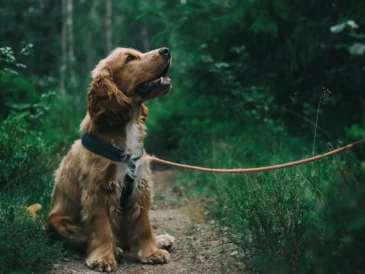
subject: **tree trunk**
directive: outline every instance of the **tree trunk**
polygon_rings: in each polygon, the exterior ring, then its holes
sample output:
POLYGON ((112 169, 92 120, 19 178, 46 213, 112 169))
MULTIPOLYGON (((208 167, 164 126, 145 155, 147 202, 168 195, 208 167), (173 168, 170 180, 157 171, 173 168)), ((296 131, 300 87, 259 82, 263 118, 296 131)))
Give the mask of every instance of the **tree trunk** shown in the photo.
POLYGON ((363 120, 362 123, 363 123, 362 125, 365 129, 365 97, 363 93, 360 93, 360 100, 362 111, 363 120))
POLYGON ((60 89, 62 93, 65 93, 65 75, 67 67, 67 34, 66 15, 66 8, 67 0, 62 0, 62 34, 61 41, 62 55, 60 71, 60 89))
POLYGON ((99 0, 92 0, 90 7, 90 9, 88 15, 91 21, 87 29, 87 44, 89 47, 87 50, 87 61, 88 71, 90 71, 94 68, 95 64, 96 63, 94 63, 96 48, 89 45, 92 45, 93 40, 95 36, 96 31, 98 27, 98 22, 100 18, 100 14, 97 12, 99 7, 99 0))
POLYGON ((73 4, 72 0, 67 0, 67 29, 68 55, 68 68, 70 71, 71 81, 74 81, 75 77, 74 72, 74 60, 75 62, 73 39, 73 19, 72 15, 73 9, 73 4))
POLYGON ((112 0, 106 0, 106 8, 105 21, 105 25, 106 43, 106 49, 108 55, 111 52, 112 48, 112 0))
POLYGON ((148 35, 148 31, 144 23, 142 23, 141 31, 143 47, 144 47, 144 51, 146 52, 150 50, 150 44, 148 35))
MULTIPOLYGON (((91 46, 87 52, 87 61, 88 71, 91 71, 93 68, 93 54, 92 49, 93 49, 91 46)), ((87 44, 90 45, 92 44, 92 33, 89 29, 87 32, 87 44)))

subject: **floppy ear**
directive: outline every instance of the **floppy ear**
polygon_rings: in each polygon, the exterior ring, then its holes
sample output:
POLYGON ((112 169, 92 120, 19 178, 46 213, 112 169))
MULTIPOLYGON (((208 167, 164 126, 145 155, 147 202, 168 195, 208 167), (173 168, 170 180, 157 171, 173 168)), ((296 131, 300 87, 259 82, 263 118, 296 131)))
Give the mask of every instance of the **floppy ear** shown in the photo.
POLYGON ((94 119, 98 117, 104 117, 109 116, 113 119, 121 120, 121 116, 124 109, 128 108, 131 104, 131 99, 125 96, 125 94, 121 91, 118 88, 109 75, 98 76, 94 78, 88 92, 88 109, 91 119, 94 119))

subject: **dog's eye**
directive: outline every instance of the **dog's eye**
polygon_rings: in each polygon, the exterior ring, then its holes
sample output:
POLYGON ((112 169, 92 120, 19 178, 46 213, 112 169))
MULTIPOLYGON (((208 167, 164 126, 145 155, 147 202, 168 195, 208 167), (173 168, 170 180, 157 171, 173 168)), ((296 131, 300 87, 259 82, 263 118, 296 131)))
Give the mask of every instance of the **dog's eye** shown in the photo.
POLYGON ((136 59, 136 57, 132 55, 128 55, 127 60, 126 58, 126 63, 127 63, 135 59, 136 59))

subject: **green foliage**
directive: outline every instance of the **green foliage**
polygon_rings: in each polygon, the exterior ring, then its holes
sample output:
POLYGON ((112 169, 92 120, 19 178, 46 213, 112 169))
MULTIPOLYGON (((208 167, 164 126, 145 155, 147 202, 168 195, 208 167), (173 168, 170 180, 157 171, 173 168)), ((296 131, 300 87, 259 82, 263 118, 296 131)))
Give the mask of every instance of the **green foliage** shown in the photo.
MULTIPOLYGON (((364 79, 364 0, 337 1, 241 0, 218 1, 160 0, 112 1, 112 16, 107 18, 105 1, 73 1, 72 13, 62 9, 62 3, 49 0, 36 1, 4 0, 0 8, 0 17, 5 23, 0 32, 0 128, 0 273, 39 273, 47 271, 60 254, 60 248, 48 244, 43 229, 53 180, 52 175, 62 156, 78 135, 78 126, 86 110, 86 91, 90 81, 90 70, 108 53, 106 31, 112 32, 111 46, 133 47, 145 51, 166 45, 172 50, 173 66, 170 73, 174 87, 167 96, 147 103, 151 110, 148 121, 147 150, 179 161, 200 165, 222 167, 255 166, 288 161, 310 155, 313 151, 311 143, 315 132, 315 151, 324 151, 327 144, 347 139, 354 141, 364 137, 365 114, 364 79), (24 215, 23 207, 35 202, 43 204, 42 216, 32 219, 24 215), (32 258, 23 250, 35 250, 32 258), (113 22, 107 30, 107 19, 113 22)), ((182 183, 189 184, 200 195, 214 198, 214 203, 207 205, 220 228, 228 227, 230 236, 242 249, 243 259, 261 273, 359 273, 364 270, 364 240, 361 232, 364 228, 364 148, 358 147, 351 153, 315 164, 271 173, 247 175, 216 175, 193 173, 186 174, 182 183)))
MULTIPOLYGON (((164 151, 173 159, 191 164, 224 168, 260 166, 289 161, 310 155, 311 141, 316 130, 317 151, 326 146, 328 140, 344 139, 344 128, 350 141, 356 141, 364 137, 364 99, 362 74, 364 55, 355 55, 350 51, 354 43, 362 41, 363 18, 359 13, 365 6, 357 0, 329 7, 329 1, 224 1, 204 2, 188 1, 171 11, 167 17, 161 14, 155 19, 166 27, 154 39, 173 46, 175 68, 172 77, 177 86, 162 102, 151 102, 149 146, 154 150, 164 151), (341 33, 331 32, 331 27, 343 22, 347 25, 341 33), (347 20, 353 20, 362 27, 357 28, 347 20), (292 136, 301 136, 299 141, 292 136)), ((364 228, 363 219, 365 215, 363 176, 364 147, 356 147, 353 155, 347 154, 318 163, 288 170, 261 174, 241 175, 216 175, 186 172, 180 182, 189 186, 195 195, 207 197, 212 202, 207 206, 218 223, 218 229, 227 228, 232 239, 241 249, 241 259, 261 273, 361 273, 365 267, 365 260, 359 255, 365 253, 364 239, 361 233, 364 228)))
POLYGON ((303 240, 304 250, 303 262, 309 262, 311 267, 309 270, 318 273, 348 273, 365 269, 365 264, 364 257, 359 254, 364 254, 365 250, 365 237, 363 232, 365 228, 365 188, 363 184, 365 176, 364 162, 356 161, 351 164, 348 163, 334 166, 333 170, 328 170, 338 176, 328 176, 331 180, 318 185, 318 197, 312 212, 307 212, 304 216, 304 225, 307 225, 303 240))
MULTIPOLYGON (((16 71, 26 66, 20 66, 11 48, 0 48, 0 81, 3 103, 1 114, 3 118, 0 122, 0 238, 0 273, 48 273, 62 254, 62 247, 58 244, 50 243, 44 229, 48 212, 53 181, 52 175, 60 159, 56 153, 61 150, 64 143, 69 145, 71 140, 77 136, 77 125, 72 117, 60 119, 61 115, 71 107, 75 109, 78 103, 77 99, 59 95, 54 92, 40 92, 32 80, 16 71), (43 205, 41 215, 35 218, 29 217, 24 208, 32 203, 39 203, 43 205)), ((20 54, 26 54, 30 47, 22 50, 20 54)))
MULTIPOLYGON (((365 261, 362 255, 365 251, 365 244, 363 232, 365 228, 365 203, 365 188, 363 184, 365 174, 364 157, 357 159, 352 153, 348 152, 343 155, 323 160, 317 163, 289 169, 255 174, 220 175, 186 172, 181 176, 180 184, 187 184, 193 195, 208 197, 207 209, 212 213, 211 217, 217 220, 217 229, 222 229, 240 249, 240 259, 260 273, 351 273, 365 268, 365 261)), ((257 138, 263 131, 246 136, 242 142, 229 138, 219 143, 205 144, 189 148, 189 153, 195 157, 189 157, 189 163, 221 168, 261 166, 290 161, 303 157, 307 152, 300 149, 303 143, 272 133, 277 141, 266 145, 267 135, 257 138), (296 148, 297 153, 291 157, 290 148, 296 148), (256 144, 253 148, 250 143, 256 144)))
POLYGON ((49 166, 49 163, 47 159, 50 150, 45 144, 40 135, 39 132, 32 131, 27 123, 22 120, 23 116, 23 112, 19 115, 10 117, 3 122, 0 126, 0 164, 2 167, 0 171, 0 189, 3 190, 16 187, 28 187, 36 192, 43 191, 43 185, 49 178, 46 172, 48 168, 52 169, 55 166, 49 166))
MULTIPOLYGON (((312 139, 313 133, 313 124, 305 122, 298 117, 303 116, 311 121, 315 121, 318 103, 325 90, 330 90, 330 95, 321 103, 319 125, 324 131, 319 132, 320 137, 332 141, 343 135, 343 128, 356 124, 363 124, 364 101, 362 72, 365 55, 353 55, 348 51, 355 43, 363 41, 359 37, 362 32, 363 18, 357 10, 365 10, 364 3, 355 0, 342 4, 331 4, 327 1, 222 1, 204 2, 188 1, 170 10, 168 15, 164 15, 164 10, 157 11, 151 6, 151 13, 158 13, 158 17, 151 17, 164 26, 164 30, 154 37, 157 41, 171 45, 174 55, 173 80, 176 84, 173 91, 180 94, 171 101, 173 111, 182 104, 188 106, 174 116, 174 120, 189 122, 191 118, 187 114, 195 101, 205 101, 205 105, 199 104, 199 108, 193 108, 197 112, 210 108, 214 110, 214 116, 204 116, 220 121, 230 121, 237 122, 236 128, 247 120, 250 111, 268 119, 279 119, 279 123, 288 128, 290 133, 312 139), (355 28, 349 27, 340 33, 331 33, 331 27, 346 20, 353 20, 361 27, 355 28), (247 104, 253 88, 257 88, 261 94, 247 104), (192 22, 199 27, 192 27, 192 22), (261 112, 263 106, 267 111, 261 112), (346 114, 351 109, 351 115, 346 114)), ((212 129, 209 124, 204 131, 212 129)), ((169 107, 168 100, 164 107, 169 107)))
POLYGON ((2 201, 0 208, 0 273, 18 273, 51 273, 53 263, 61 257, 62 253, 60 243, 52 243, 48 241, 44 225, 47 214, 34 218, 27 215, 23 207, 18 204, 5 202, 4 197, 0 197, 2 201))

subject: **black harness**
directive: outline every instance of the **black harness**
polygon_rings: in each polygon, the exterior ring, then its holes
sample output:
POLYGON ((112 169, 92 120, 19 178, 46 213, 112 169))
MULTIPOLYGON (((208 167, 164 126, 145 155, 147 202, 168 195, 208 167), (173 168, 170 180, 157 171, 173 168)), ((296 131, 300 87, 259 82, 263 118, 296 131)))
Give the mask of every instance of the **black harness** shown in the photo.
POLYGON ((144 152, 143 148, 139 151, 138 155, 134 155, 129 153, 126 153, 124 149, 121 149, 109 144, 103 142, 84 133, 81 140, 83 146, 90 151, 98 155, 116 162, 120 162, 126 164, 128 167, 130 172, 128 172, 124 179, 124 187, 121 194, 120 201, 120 205, 123 209, 126 207, 128 200, 132 192, 135 180, 136 163, 142 156, 144 152))

